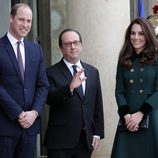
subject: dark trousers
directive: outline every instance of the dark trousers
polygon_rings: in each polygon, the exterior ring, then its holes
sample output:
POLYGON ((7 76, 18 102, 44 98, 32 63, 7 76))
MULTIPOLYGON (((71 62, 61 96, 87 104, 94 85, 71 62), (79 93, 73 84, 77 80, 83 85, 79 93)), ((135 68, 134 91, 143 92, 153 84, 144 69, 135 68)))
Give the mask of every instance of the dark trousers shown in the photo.
POLYGON ((0 136, 0 158, 34 158, 35 151, 36 147, 36 135, 28 135, 25 130, 22 130, 14 136, 0 136))
POLYGON ((86 137, 84 130, 81 134, 79 141, 76 147, 71 149, 64 149, 52 150, 48 149, 48 158, 91 158, 91 153, 92 153, 88 148, 86 138, 86 137))

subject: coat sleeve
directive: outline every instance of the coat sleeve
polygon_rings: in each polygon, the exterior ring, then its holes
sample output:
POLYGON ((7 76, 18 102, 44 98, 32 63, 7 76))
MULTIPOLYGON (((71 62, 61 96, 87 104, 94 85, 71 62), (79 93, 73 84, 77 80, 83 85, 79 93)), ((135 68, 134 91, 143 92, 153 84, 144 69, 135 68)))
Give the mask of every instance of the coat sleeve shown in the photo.
POLYGON ((127 90, 126 90, 124 77, 123 72, 123 67, 120 65, 117 66, 116 81, 115 93, 116 101, 119 109, 121 106, 128 105, 127 102, 126 97, 125 99, 125 94, 127 90))
POLYGON ((153 83, 155 83, 154 87, 153 92, 150 96, 149 98, 148 96, 148 98, 145 102, 152 106, 152 109, 154 109, 158 107, 158 65, 157 63, 156 71, 155 82, 153 83))

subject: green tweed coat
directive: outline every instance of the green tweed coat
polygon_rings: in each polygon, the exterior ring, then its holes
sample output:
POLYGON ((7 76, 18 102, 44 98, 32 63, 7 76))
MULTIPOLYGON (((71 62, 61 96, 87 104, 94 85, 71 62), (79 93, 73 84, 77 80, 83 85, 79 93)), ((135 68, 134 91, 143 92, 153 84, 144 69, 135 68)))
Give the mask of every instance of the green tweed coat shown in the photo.
POLYGON ((124 105, 128 105, 131 114, 132 113, 137 112, 144 102, 150 104, 152 108, 152 112, 150 112, 149 128, 146 130, 142 130, 135 132, 130 132, 126 130, 120 130, 118 126, 115 137, 112 151, 111 158, 158 158, 158 64, 147 64, 142 67, 139 63, 139 58, 135 59, 132 67, 129 71, 120 65, 118 65, 116 79, 116 99, 118 108, 124 105))

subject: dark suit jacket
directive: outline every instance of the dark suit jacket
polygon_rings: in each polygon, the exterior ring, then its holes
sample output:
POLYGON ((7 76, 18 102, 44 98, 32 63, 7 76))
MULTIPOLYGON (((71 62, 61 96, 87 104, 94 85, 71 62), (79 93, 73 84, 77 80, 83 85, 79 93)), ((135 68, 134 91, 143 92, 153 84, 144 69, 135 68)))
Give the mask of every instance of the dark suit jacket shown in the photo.
POLYGON ((45 144, 48 149, 57 149, 72 148, 77 144, 80 134, 84 126, 86 133, 87 137, 87 141, 89 149, 92 150, 92 141, 93 135, 97 135, 103 138, 104 136, 104 127, 103 110, 102 97, 100 83, 99 74, 97 69, 85 63, 81 63, 85 69, 85 74, 87 78, 86 83, 86 90, 84 99, 82 100, 76 90, 73 95, 70 92, 69 86, 72 79, 71 73, 62 59, 60 62, 51 67, 47 69, 47 73, 50 83, 50 87, 47 102, 50 106, 48 127, 46 134, 45 144))
MULTIPOLYGON (((17 131, 22 129, 17 120, 19 114, 23 111, 32 110, 36 110, 40 114, 42 111, 45 101, 47 97, 48 81, 46 76, 45 71, 43 60, 43 53, 41 47, 37 44, 24 40, 25 48, 25 77, 24 82, 22 81, 18 64, 13 48, 6 35, 0 39, 0 126, 1 124, 0 131, 0 137, 5 135, 9 136, 11 135, 15 135, 17 131)), ((36 119, 35 123, 27 130, 30 134, 37 134, 39 131, 39 119, 36 119)))

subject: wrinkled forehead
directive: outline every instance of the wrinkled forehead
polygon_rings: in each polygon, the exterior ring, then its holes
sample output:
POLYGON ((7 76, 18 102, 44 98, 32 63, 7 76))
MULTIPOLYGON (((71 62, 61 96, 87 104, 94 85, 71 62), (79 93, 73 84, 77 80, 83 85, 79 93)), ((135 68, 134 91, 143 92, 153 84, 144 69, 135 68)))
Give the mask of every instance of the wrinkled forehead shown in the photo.
POLYGON ((63 42, 72 41, 72 42, 75 41, 79 41, 80 39, 79 40, 79 36, 76 32, 70 31, 69 32, 65 32, 62 36, 62 40, 63 42))

